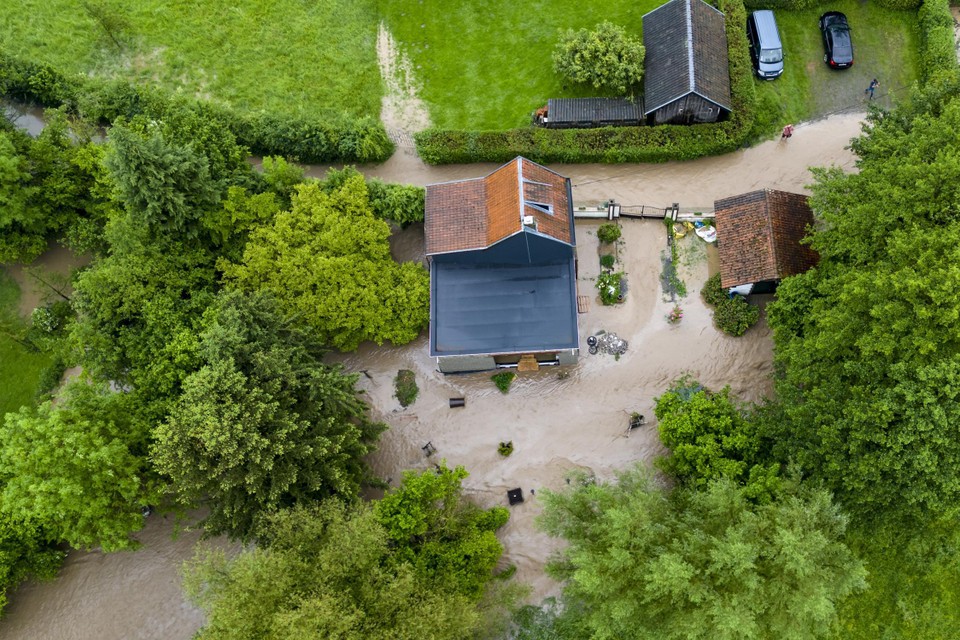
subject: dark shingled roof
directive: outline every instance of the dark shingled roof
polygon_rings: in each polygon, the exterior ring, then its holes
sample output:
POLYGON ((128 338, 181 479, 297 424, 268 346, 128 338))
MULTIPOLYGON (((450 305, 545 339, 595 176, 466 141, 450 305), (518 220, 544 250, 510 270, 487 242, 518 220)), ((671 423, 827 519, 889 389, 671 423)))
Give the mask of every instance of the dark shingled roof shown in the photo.
POLYGON ((638 126, 644 123, 643 99, 629 100, 622 98, 564 98, 564 99, 548 99, 548 128, 579 127, 583 128, 609 126, 638 126))
POLYGON ((484 178, 428 185, 426 189, 425 216, 426 255, 430 255, 486 248, 523 230, 523 216, 534 216, 538 232, 570 245, 574 244, 572 207, 567 178, 520 156, 484 178), (548 205, 550 212, 535 206, 530 203, 548 205))
POLYGON ((807 228, 815 222, 809 205, 807 196, 775 190, 762 190, 715 201, 715 217, 722 287, 728 288, 746 284, 777 280, 802 273, 816 265, 819 259, 818 254, 800 241, 807 235, 807 228))
POLYGON ((646 50, 644 84, 645 116, 691 93, 696 93, 730 112, 731 104, 727 41, 725 31, 725 19, 723 13, 701 0, 672 0, 643 16, 643 37, 646 50))

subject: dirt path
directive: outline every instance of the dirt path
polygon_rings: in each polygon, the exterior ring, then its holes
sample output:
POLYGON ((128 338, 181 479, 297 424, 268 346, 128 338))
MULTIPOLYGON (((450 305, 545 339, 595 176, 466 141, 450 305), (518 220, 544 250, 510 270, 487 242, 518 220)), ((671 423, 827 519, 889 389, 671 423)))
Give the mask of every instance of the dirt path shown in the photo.
POLYGON ((382 21, 378 28, 377 53, 380 71, 386 90, 383 98, 380 117, 391 138, 398 145, 398 153, 408 152, 414 148, 412 134, 429 127, 429 115, 425 105, 419 98, 413 72, 413 64, 394 39, 382 21))
MULTIPOLYGON (((338 357, 350 370, 365 371, 360 383, 377 415, 391 425, 371 463, 378 474, 396 483, 404 469, 426 469, 437 459, 465 465, 471 474, 466 489, 484 504, 503 504, 507 488, 522 487, 528 500, 511 510, 511 520, 502 533, 507 562, 518 565, 518 579, 534 586, 533 600, 558 591, 558 585, 543 575, 543 563, 558 544, 537 531, 534 522, 541 506, 529 489, 562 488, 571 469, 590 470, 603 478, 636 461, 648 461, 661 452, 652 411, 653 399, 677 376, 689 372, 711 388, 729 385, 737 396, 754 401, 770 391, 772 341, 763 321, 738 340, 716 332, 697 292, 715 262, 695 235, 683 239, 684 276, 691 293, 681 303, 686 315, 678 326, 669 325, 664 318, 672 306, 659 291, 660 253, 666 249, 666 227, 655 221, 625 221, 621 260, 632 285, 626 303, 617 307, 600 307, 590 280, 599 271, 595 223, 577 224, 581 293, 592 296, 591 311, 579 317, 582 338, 601 329, 617 332, 631 344, 621 360, 585 354, 566 380, 550 369, 518 379, 508 395, 499 394, 487 375, 439 376, 427 354, 425 337, 403 347, 362 346, 356 353, 338 357), (400 367, 415 370, 422 394, 414 405, 403 410, 392 396, 392 379, 400 367), (627 419, 630 411, 645 413, 649 424, 627 436, 627 419), (502 459, 495 449, 500 440, 513 440, 515 452, 502 459), (466 397, 464 409, 448 409, 449 397, 466 397), (426 458, 420 448, 429 440, 438 450, 433 458, 426 458)), ((59 639, 100 640, 128 639, 189 640, 203 619, 181 596, 177 576, 178 566, 192 555, 193 537, 170 540, 171 524, 152 518, 144 532, 145 550, 125 554, 73 553, 59 579, 51 583, 26 585, 12 595, 8 616, 0 624, 0 636, 7 640, 59 639)), ((771 141, 722 157, 659 165, 581 165, 556 167, 573 179, 578 203, 614 198, 625 204, 708 206, 716 198, 767 186, 802 192, 810 180, 807 166, 831 164, 854 169, 854 158, 844 146, 859 132, 860 116, 843 115, 799 126, 790 142, 771 141)), ((402 149, 387 164, 362 170, 387 179, 419 184, 483 175, 495 165, 428 167, 402 149)), ((423 251, 422 227, 413 226, 391 239, 392 250, 399 259, 420 259, 423 251)))

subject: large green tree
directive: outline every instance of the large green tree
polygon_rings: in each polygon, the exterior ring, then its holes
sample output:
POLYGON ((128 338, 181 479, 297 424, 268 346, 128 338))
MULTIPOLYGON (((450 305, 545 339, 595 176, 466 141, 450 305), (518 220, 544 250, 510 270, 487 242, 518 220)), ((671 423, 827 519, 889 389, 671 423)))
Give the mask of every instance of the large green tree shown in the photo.
POLYGON ((386 339, 398 345, 413 340, 427 323, 429 310, 429 277, 422 265, 411 263, 398 264, 391 258, 388 241, 390 230, 387 224, 372 215, 366 184, 358 173, 350 177, 338 188, 326 194, 317 183, 302 184, 293 198, 292 210, 278 213, 272 224, 253 231, 247 244, 242 264, 222 264, 228 284, 245 291, 267 291, 275 295, 284 312, 299 317, 328 344, 342 350, 354 350, 362 340, 372 340, 381 345, 386 339))
POLYGON ((147 460, 148 427, 139 419, 134 397, 80 381, 70 384, 59 394, 56 403, 48 401, 35 408, 24 407, 17 413, 9 413, 0 429, 0 505, 15 521, 41 521, 52 539, 65 541, 75 548, 101 547, 107 551, 135 546, 129 535, 143 527, 142 508, 159 500, 159 483, 147 460))
MULTIPOLYGON (((186 591, 208 612, 208 623, 199 633, 200 640, 289 640, 323 638, 334 640, 452 640, 474 638, 484 631, 493 636, 498 626, 490 620, 502 619, 501 605, 512 601, 505 591, 500 598, 479 598, 479 593, 466 593, 458 584, 461 575, 485 575, 480 591, 488 595, 497 590, 492 582, 492 564, 486 552, 469 543, 477 527, 478 515, 488 513, 490 521, 502 521, 500 512, 486 512, 466 504, 459 492, 463 471, 442 469, 439 473, 407 474, 400 488, 390 492, 388 504, 345 506, 336 500, 277 512, 263 519, 257 527, 259 546, 227 561, 222 554, 201 555, 187 570, 186 591), (442 560, 428 571, 418 563, 427 556, 442 560)), ((499 544, 493 562, 499 557, 499 544)))
POLYGON ((639 37, 629 35, 623 27, 604 20, 593 31, 582 29, 577 31, 570 29, 564 33, 553 54, 554 68, 557 73, 572 82, 591 85, 594 89, 604 89, 622 94, 639 86, 643 76, 645 51, 642 41, 639 37))
POLYGON ((731 400, 729 387, 714 394, 690 379, 681 379, 656 400, 655 412, 662 442, 671 451, 670 455, 657 461, 660 468, 688 486, 701 489, 720 477, 726 477, 744 485, 748 494, 758 501, 770 500, 779 485, 779 464, 767 460, 756 422, 731 400))
POLYGON ((547 569, 565 582, 564 597, 582 607, 582 620, 596 639, 661 638, 665 640, 722 639, 800 639, 824 637, 836 619, 836 606, 846 596, 863 588, 865 573, 861 564, 841 541, 847 523, 826 492, 787 487, 775 502, 757 507, 733 481, 721 478, 701 491, 676 489, 668 493, 652 486, 647 472, 640 468, 621 474, 616 484, 579 484, 566 493, 544 493, 543 526, 547 532, 570 543, 547 569))
POLYGON ((367 472, 361 458, 370 451, 383 426, 366 419, 367 408, 354 389, 356 377, 321 362, 322 348, 310 331, 285 318, 270 295, 225 291, 207 313, 199 345, 203 365, 183 382, 183 392, 167 420, 156 429, 155 461, 157 468, 171 479, 171 488, 182 502, 191 505, 207 500, 211 511, 204 521, 209 532, 248 538, 258 514, 330 496, 354 499, 367 472))
POLYGON ((875 114, 865 135, 852 145, 859 156, 857 173, 819 170, 811 204, 821 219, 811 244, 821 255, 820 267, 784 282, 768 312, 775 336, 777 365, 782 374, 776 384, 782 410, 767 425, 782 457, 798 459, 809 474, 822 478, 859 517, 937 518, 956 514, 960 499, 960 275, 955 267, 960 259, 960 232, 954 224, 960 202, 960 100, 954 95, 930 111, 911 104, 892 115, 875 114))

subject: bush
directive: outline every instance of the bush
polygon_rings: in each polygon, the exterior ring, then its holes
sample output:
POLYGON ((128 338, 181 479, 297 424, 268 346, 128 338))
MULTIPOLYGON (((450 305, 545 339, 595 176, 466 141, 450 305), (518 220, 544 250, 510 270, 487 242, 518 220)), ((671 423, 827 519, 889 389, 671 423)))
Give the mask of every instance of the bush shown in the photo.
POLYGON ((612 272, 603 273, 597 278, 596 285, 601 301, 605 305, 611 305, 620 301, 621 291, 621 281, 623 276, 623 272, 610 273, 612 272))
POLYGON ((734 296, 718 304, 714 313, 714 318, 718 328, 730 335, 740 336, 759 320, 759 309, 749 304, 740 296, 734 296))
POLYGON ((514 446, 511 440, 507 442, 500 442, 498 448, 498 452, 502 457, 507 457, 513 453, 514 446))
POLYGON ((611 254, 607 254, 600 257, 600 263, 602 268, 608 269, 612 269, 615 263, 615 257, 611 254))
POLYGON ((506 162, 520 155, 537 162, 578 163, 596 162, 611 163, 642 162, 646 163, 688 159, 734 151, 753 135, 753 125, 756 112, 756 89, 744 26, 747 17, 742 0, 718 0, 718 8, 725 13, 731 90, 732 113, 730 119, 720 123, 692 125, 662 125, 654 127, 610 127, 591 129, 551 129, 532 127, 502 131, 464 131, 431 129, 415 134, 417 150, 424 162, 431 164, 486 162, 506 162))
POLYGON ((395 396, 404 408, 412 404, 418 396, 419 391, 414 372, 410 370, 399 370, 397 375, 394 380, 395 396))
POLYGON ((129 119, 140 114, 160 121, 170 109, 187 107, 201 114, 203 118, 218 120, 232 131, 239 142, 256 154, 288 156, 307 163, 338 161, 365 163, 383 161, 393 153, 394 147, 381 123, 371 118, 340 118, 334 121, 307 120, 291 116, 265 113, 241 112, 225 106, 182 96, 170 95, 153 88, 116 80, 109 81, 81 76, 67 77, 51 67, 22 60, 0 51, 0 93, 17 101, 36 104, 46 107, 65 107, 69 112, 105 125, 122 116, 129 119))
MULTIPOLYGON (((406 226, 414 222, 424 221, 425 195, 425 188, 412 185, 388 183, 376 178, 369 179, 365 178, 371 209, 375 217, 392 221, 402 226, 406 226)), ((341 169, 329 169, 321 183, 321 188, 328 194, 344 185, 347 180, 354 176, 363 176, 355 167, 347 166, 341 169)))
POLYGON ((557 73, 575 83, 591 85, 595 89, 608 89, 622 94, 641 83, 643 75, 645 51, 642 41, 638 38, 630 37, 623 27, 604 20, 593 32, 583 29, 576 31, 569 29, 564 33, 553 55, 554 68, 557 73))
POLYGON ((490 376, 496 386, 502 393, 507 394, 513 381, 516 377, 516 374, 512 372, 503 372, 490 376))
POLYGON ((622 230, 616 223, 605 223, 598 228, 597 232, 597 236, 601 243, 608 244, 615 242, 622 236, 622 230))
POLYGON ((728 299, 728 295, 721 285, 721 275, 718 273, 709 278, 704 285, 701 294, 705 303, 712 306, 716 306, 728 299))
POLYGON ((948 0, 925 0, 918 12, 918 22, 921 39, 920 53, 921 65, 925 79, 931 78, 936 72, 946 70, 955 72, 957 68, 957 59, 953 20, 948 0))

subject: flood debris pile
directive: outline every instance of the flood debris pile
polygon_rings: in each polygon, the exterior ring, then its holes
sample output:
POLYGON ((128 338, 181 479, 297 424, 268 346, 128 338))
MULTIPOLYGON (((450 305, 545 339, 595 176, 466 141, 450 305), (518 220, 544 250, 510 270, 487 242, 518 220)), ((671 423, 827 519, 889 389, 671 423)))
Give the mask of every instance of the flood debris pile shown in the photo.
POLYGON ((616 356, 618 357, 627 351, 628 345, 627 341, 619 337, 616 333, 602 331, 594 336, 590 336, 587 340, 590 354, 602 353, 616 356))

